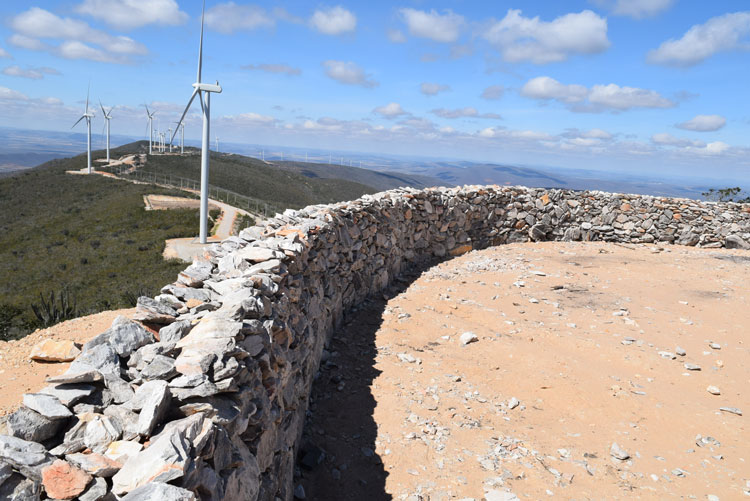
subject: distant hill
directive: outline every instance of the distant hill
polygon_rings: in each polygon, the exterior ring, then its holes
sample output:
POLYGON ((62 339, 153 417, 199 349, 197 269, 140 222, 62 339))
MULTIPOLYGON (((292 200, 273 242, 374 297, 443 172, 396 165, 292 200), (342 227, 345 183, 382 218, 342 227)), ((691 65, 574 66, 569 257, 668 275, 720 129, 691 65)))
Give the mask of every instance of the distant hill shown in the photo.
MULTIPOLYGON (((211 152, 209 181, 211 185, 267 202, 275 208, 300 208, 313 204, 324 204, 356 199, 363 195, 402 186, 422 187, 441 184, 439 180, 425 176, 373 171, 354 167, 294 162, 269 162, 236 154, 211 152)), ((186 155, 150 155, 143 170, 161 175, 170 175, 195 180, 200 180, 200 155, 196 148, 186 148, 186 155)), ((118 155, 147 151, 147 142, 141 141, 115 149, 118 155)))

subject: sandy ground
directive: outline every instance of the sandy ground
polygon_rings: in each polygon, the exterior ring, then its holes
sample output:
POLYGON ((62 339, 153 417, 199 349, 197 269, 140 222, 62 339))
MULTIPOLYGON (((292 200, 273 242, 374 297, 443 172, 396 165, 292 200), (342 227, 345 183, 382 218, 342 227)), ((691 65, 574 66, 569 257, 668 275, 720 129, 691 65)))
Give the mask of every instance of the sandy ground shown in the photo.
POLYGON ((371 300, 335 334, 315 383, 305 435, 301 484, 308 499, 489 499, 743 499, 750 494, 750 453, 748 424, 750 371, 747 332, 750 315, 750 252, 592 243, 512 244, 466 255, 430 269, 388 301, 371 300), (459 338, 469 331, 477 340, 464 346, 459 338), (620 460, 612 456, 614 442, 625 452, 620 460), (719 408, 734 407, 746 412, 743 417, 719 408), (719 396, 708 392, 708 386, 718 387, 719 396), (685 363, 699 366, 701 370, 687 370, 685 363))
POLYGON ((45 377, 62 374, 68 367, 69 363, 49 363, 30 361, 29 355, 34 345, 45 339, 70 340, 82 344, 109 328, 117 315, 133 316, 136 308, 128 309, 104 312, 67 321, 46 329, 38 330, 19 340, 6 342, 0 340, 0 417, 11 412, 20 405, 23 394, 40 390, 46 386, 45 377))

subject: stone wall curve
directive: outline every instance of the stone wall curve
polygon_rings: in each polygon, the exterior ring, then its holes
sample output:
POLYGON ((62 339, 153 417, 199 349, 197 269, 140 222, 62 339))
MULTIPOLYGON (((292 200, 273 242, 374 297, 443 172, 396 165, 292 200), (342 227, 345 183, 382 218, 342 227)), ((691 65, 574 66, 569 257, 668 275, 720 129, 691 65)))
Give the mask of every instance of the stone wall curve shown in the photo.
POLYGON ((552 240, 600 240, 627 243, 670 243, 708 247, 750 248, 750 205, 586 191, 488 186, 456 188, 399 189, 366 196, 354 201, 290 210, 211 247, 154 298, 139 298, 137 319, 153 329, 120 317, 111 328, 87 343, 67 373, 49 380, 50 385, 39 393, 24 396, 24 405, 4 422, 6 436, 0 436, 0 498, 34 499, 60 497, 60 478, 70 482, 67 498, 140 500, 144 499, 260 500, 291 499, 295 456, 305 417, 307 400, 326 342, 346 311, 370 295, 384 290, 405 267, 509 242, 552 240))

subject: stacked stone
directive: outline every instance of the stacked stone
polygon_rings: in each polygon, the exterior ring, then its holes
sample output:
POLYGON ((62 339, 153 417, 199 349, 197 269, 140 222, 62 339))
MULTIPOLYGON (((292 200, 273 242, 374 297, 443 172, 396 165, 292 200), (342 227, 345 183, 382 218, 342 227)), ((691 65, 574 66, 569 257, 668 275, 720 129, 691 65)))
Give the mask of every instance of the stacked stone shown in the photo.
POLYGON ((156 297, 138 300, 137 321, 117 318, 111 328, 87 343, 65 374, 48 379, 50 385, 39 393, 25 395, 20 409, 8 417, 0 441, 0 499, 14 499, 219 500, 290 499, 296 447, 302 431, 309 392, 326 342, 346 310, 387 287, 404 267, 497 244, 534 240, 601 240, 633 243, 666 242, 707 247, 750 247, 750 206, 616 194, 504 187, 466 187, 422 190, 402 189, 366 196, 351 202, 288 211, 213 246, 156 297))

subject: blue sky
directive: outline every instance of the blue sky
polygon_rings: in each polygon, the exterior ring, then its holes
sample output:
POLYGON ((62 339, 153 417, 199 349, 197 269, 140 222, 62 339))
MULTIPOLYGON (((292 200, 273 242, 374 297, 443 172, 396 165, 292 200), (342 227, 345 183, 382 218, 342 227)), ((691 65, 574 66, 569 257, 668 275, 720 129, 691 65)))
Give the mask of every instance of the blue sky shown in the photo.
MULTIPOLYGON (((746 1, 614 0, 491 2, 405 0, 347 3, 207 1, 203 81, 219 81, 225 92, 212 98, 212 134, 233 142, 442 157, 533 165, 544 165, 750 181, 750 113, 746 104, 750 39, 750 10, 746 1)), ((115 106, 112 132, 144 137, 146 123, 143 102, 156 109, 160 128, 177 119, 188 100, 195 79, 201 2, 154 0, 102 0, 34 1, 4 1, 0 7, 0 118, 6 126, 67 131, 81 113, 89 81, 93 101, 115 106)), ((187 123, 186 137, 198 139, 200 125, 197 103, 187 123)), ((103 125, 100 111, 92 126, 98 135, 103 125)))

